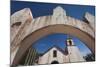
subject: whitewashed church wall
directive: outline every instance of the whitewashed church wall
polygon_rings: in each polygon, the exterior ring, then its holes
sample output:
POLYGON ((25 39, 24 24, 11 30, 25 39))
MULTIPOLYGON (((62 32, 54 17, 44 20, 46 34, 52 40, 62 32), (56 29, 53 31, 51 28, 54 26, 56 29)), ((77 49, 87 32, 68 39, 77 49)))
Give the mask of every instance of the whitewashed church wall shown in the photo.
POLYGON ((81 62, 85 61, 79 50, 76 46, 68 46, 68 51, 69 55, 68 53, 69 57, 69 62, 81 62))
POLYGON ((53 48, 41 57, 39 59, 39 64, 51 64, 53 60, 54 61, 58 61, 60 63, 68 62, 69 60, 68 61, 68 56, 66 56, 61 52, 57 49, 55 48, 53 48), (53 57, 53 51, 56 50, 57 50, 57 57, 53 57))

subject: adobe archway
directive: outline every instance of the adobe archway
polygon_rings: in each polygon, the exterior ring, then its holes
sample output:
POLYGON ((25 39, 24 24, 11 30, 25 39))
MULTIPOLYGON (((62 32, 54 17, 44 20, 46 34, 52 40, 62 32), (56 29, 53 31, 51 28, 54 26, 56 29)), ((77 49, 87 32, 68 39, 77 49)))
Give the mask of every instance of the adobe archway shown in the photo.
POLYGON ((19 49, 14 59, 13 64, 14 65, 18 65, 19 62, 22 57, 26 51, 32 44, 33 43, 39 39, 50 34, 59 33, 69 34, 78 38, 86 44, 93 53, 95 53, 95 39, 93 38, 85 32, 84 32, 79 29, 68 25, 61 24, 57 24, 55 25, 51 25, 47 26, 35 31, 36 32, 34 32, 30 34, 22 41, 21 41, 19 49))

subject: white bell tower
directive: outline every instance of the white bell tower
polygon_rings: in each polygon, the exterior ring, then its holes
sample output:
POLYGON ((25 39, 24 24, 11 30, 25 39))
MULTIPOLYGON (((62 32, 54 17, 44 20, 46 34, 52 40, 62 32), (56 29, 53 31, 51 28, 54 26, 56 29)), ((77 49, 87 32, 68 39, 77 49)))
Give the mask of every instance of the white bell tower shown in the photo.
POLYGON ((68 42, 66 44, 67 46, 69 59, 69 62, 81 62, 85 61, 85 60, 81 54, 78 48, 74 43, 73 39, 69 38, 68 38, 66 42, 68 42))

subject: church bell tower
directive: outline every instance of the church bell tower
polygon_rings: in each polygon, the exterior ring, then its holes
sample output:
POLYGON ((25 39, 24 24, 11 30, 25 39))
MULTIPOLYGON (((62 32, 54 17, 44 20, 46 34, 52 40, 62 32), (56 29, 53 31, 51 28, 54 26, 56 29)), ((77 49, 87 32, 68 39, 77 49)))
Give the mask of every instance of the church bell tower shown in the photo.
POLYGON ((85 61, 83 57, 80 52, 80 51, 76 45, 75 44, 72 38, 68 38, 66 41, 66 49, 68 50, 69 62, 81 62, 85 61))
POLYGON ((71 38, 68 38, 66 44, 66 46, 74 46, 74 42, 73 41, 71 38))

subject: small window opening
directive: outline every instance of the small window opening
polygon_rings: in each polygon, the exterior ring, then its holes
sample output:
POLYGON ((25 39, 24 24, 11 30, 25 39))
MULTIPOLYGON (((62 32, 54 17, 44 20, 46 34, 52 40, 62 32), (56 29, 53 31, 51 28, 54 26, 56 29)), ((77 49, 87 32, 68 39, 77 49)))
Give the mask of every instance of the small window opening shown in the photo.
POLYGON ((53 52, 53 57, 57 57, 57 51, 55 49, 53 52))

